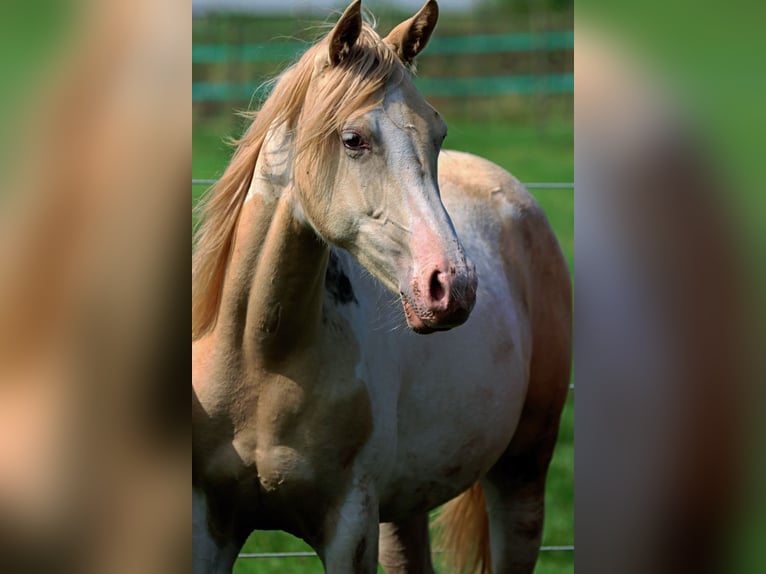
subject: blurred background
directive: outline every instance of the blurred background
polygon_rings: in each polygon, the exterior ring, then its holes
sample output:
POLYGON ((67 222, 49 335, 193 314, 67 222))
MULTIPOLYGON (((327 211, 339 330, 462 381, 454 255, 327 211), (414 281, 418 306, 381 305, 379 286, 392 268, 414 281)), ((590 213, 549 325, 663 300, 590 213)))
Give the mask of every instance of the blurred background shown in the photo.
POLYGON ((760 29, 765 6, 741 0, 724 3, 578 0, 576 18, 576 218, 575 375, 577 379, 576 570, 590 574, 758 573, 766 571, 763 534, 766 529, 763 368, 765 268, 764 134, 766 78, 760 29))
MULTIPOLYGON (((447 121, 450 131, 444 147, 471 152, 496 162, 527 184, 548 214, 572 270, 574 201, 573 144, 573 3, 569 0, 441 0, 439 25, 417 64, 416 84, 447 121)), ((245 126, 237 111, 257 108, 269 92, 266 82, 278 74, 327 31, 348 3, 336 0, 193 0, 192 58, 193 68, 193 196, 196 201, 223 171, 233 150, 224 141, 241 133, 245 126)), ((573 573, 574 518, 573 513, 573 390, 564 411, 559 443, 549 473, 543 551, 536 573, 573 573)), ((261 554, 310 552, 305 543, 283 534, 260 532, 253 535, 242 551, 249 557, 239 559, 235 572, 321 572, 319 560, 311 557, 254 557, 261 554)), ((369 1, 364 3, 383 35, 422 6, 421 0, 369 1)))

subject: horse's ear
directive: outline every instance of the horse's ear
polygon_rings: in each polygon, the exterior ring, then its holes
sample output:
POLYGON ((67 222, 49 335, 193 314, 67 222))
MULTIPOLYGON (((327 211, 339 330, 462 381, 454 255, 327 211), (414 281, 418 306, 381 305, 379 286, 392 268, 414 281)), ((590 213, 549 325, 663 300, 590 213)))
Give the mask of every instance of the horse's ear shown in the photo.
POLYGON ((360 34, 362 29, 361 0, 355 0, 346 9, 330 34, 329 55, 330 61, 332 65, 337 65, 347 56, 360 34))
POLYGON ((425 47, 437 23, 439 10, 436 0, 428 0, 416 15, 396 26, 388 35, 385 40, 395 51, 404 64, 411 65, 416 57, 425 47))

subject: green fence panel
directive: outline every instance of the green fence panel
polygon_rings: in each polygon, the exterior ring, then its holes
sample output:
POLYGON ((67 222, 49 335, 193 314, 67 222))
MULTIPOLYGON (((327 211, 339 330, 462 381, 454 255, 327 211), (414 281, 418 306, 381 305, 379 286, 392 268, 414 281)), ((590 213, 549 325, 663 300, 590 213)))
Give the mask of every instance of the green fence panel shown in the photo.
POLYGON ((529 75, 486 77, 430 78, 417 78, 416 83, 421 91, 427 96, 450 97, 495 96, 513 94, 543 94, 572 93, 574 86, 574 79, 572 74, 550 74, 546 75, 529 75))
MULTIPOLYGON (((502 53, 565 50, 574 49, 574 35, 572 31, 531 34, 473 35, 433 38, 423 56, 487 54, 502 53)), ((213 64, 234 61, 256 62, 293 61, 311 45, 305 42, 284 41, 259 44, 242 44, 192 45, 192 62, 196 64, 213 64)))
MULTIPOLYGON (((416 83, 421 91, 427 96, 440 97, 463 97, 492 96, 514 94, 553 94, 572 93, 574 88, 573 74, 550 74, 546 75, 531 75, 484 77, 446 78, 416 78, 416 83)), ((269 94, 270 84, 238 83, 215 83, 200 82, 192 84, 192 102, 219 101, 261 101, 269 94)))
POLYGON ((422 56, 500 53, 509 52, 523 52, 565 50, 573 49, 574 43, 574 34, 570 31, 550 32, 535 34, 476 35, 433 38, 427 47, 422 56))

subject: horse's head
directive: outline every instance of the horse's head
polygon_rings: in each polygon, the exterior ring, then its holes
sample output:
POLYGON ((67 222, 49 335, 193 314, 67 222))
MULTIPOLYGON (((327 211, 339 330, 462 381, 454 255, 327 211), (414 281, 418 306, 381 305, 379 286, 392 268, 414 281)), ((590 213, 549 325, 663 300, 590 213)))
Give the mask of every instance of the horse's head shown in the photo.
POLYGON ((393 291, 400 294, 409 326, 419 334, 448 329, 464 323, 474 306, 477 286, 476 270, 466 256, 441 199, 437 178, 437 158, 446 133, 446 124, 415 88, 407 69, 427 42, 436 24, 438 9, 435 1, 429 0, 419 13, 397 26, 384 40, 362 21, 359 0, 350 5, 330 34, 312 53, 314 69, 298 127, 297 190, 303 215, 324 239, 350 251, 371 273, 393 291), (300 151, 301 133, 305 141, 322 142, 312 151, 300 151))

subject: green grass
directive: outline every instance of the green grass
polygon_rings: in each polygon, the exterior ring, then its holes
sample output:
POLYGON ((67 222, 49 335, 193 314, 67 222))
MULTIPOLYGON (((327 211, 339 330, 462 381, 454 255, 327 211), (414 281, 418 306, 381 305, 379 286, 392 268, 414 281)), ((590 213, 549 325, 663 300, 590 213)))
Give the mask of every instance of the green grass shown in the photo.
MULTIPOLYGON (((449 136, 445 144, 447 148, 468 151, 487 158, 504 167, 524 182, 546 181, 573 182, 573 127, 570 115, 562 114, 547 119, 542 126, 537 121, 470 120, 445 114, 449 127, 449 136)), ((573 483, 574 463, 574 399, 571 394, 564 409, 559 438, 548 478, 543 545, 570 545, 574 539, 573 483)), ((193 138, 193 178, 211 178, 221 175, 232 149, 223 143, 225 137, 237 135, 238 121, 227 119, 195 123, 193 138)), ((571 270, 573 263, 573 190, 532 190, 544 209, 558 237, 571 270)), ((305 574, 323 572, 317 558, 240 559, 235 568, 235 574, 261 573, 286 573, 305 574)), ((246 544, 242 552, 275 552, 310 551, 307 545, 294 537, 278 532, 256 532, 246 544)), ((542 553, 536 569, 537 574, 568 574, 574 571, 572 553, 542 553)), ((196 197, 205 190, 201 186, 192 189, 196 197)))

